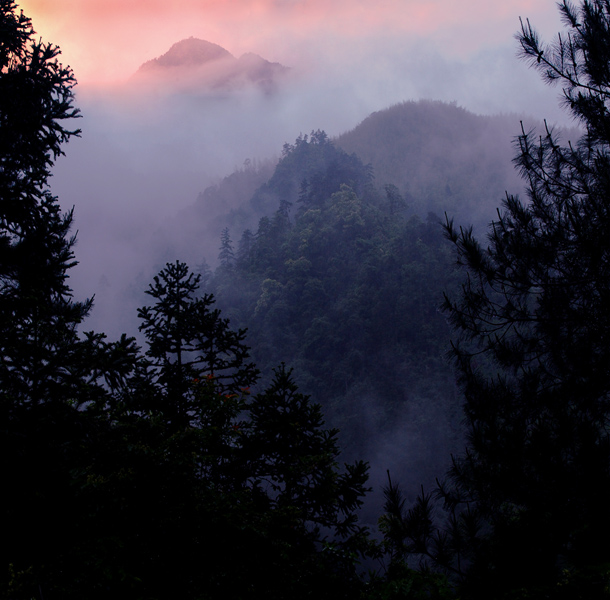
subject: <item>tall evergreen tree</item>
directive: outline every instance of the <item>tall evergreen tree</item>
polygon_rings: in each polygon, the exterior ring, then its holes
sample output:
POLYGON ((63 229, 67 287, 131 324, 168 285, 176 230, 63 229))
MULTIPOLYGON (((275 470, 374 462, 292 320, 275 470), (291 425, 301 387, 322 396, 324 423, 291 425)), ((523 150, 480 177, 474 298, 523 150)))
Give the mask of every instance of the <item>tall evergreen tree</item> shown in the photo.
POLYGON ((249 387, 256 383, 258 372, 253 363, 249 361, 248 349, 244 342, 245 330, 234 332, 230 329, 228 320, 221 318, 219 310, 213 307, 214 299, 212 295, 195 296, 201 277, 190 272, 186 264, 178 261, 168 264, 154 279, 147 292, 156 302, 151 306, 142 308, 137 312, 142 320, 140 329, 145 334, 148 344, 147 355, 151 360, 148 378, 152 378, 157 388, 156 394, 162 395, 162 408, 172 425, 180 427, 202 419, 197 402, 198 396, 193 387, 193 382, 207 378, 214 379, 217 394, 235 394, 240 388, 249 387))
POLYGON ((3 392, 22 402, 38 403, 49 399, 55 385, 71 377, 66 365, 76 334, 74 328, 88 312, 89 304, 72 302, 67 281, 67 271, 74 264, 72 248, 75 240, 68 236, 73 214, 62 214, 56 198, 51 195, 47 183, 54 160, 62 153, 61 145, 80 131, 66 128, 64 122, 78 116, 78 110, 73 107, 74 74, 58 62, 59 49, 55 46, 34 41, 31 21, 21 13, 18 17, 15 2, 2 0, 0 7, 1 30, 0 49, 0 353, 0 374, 3 392))
POLYGON ((68 283, 68 270, 75 265, 73 252, 74 238, 69 234, 73 212, 63 214, 47 183, 55 160, 62 154, 62 145, 79 132, 66 124, 79 115, 73 104, 74 77, 71 70, 60 63, 58 47, 35 40, 31 22, 11 0, 0 0, 0 400, 6 419, 3 426, 6 454, 4 465, 7 510, 4 537, 11 569, 9 597, 44 595, 51 588, 63 593, 62 573, 70 572, 86 529, 78 526, 86 510, 78 499, 84 481, 79 478, 100 436, 107 431, 107 422, 84 408, 104 406, 111 391, 120 386, 130 370, 135 349, 130 339, 108 344, 103 335, 90 333, 80 337, 77 332, 92 303, 74 301, 68 283))
POLYGON ((559 9, 569 32, 550 45, 542 45, 529 22, 525 22, 518 37, 523 55, 550 83, 562 83, 566 107, 585 129, 579 143, 564 145, 549 127, 538 136, 524 130, 519 137, 516 163, 527 183, 528 202, 508 195, 498 219, 491 227, 488 246, 483 246, 469 230, 458 230, 449 222, 447 230, 467 275, 460 296, 445 299, 445 309, 458 335, 453 352, 464 394, 468 441, 466 452, 455 460, 447 482, 439 490, 451 512, 445 531, 434 531, 430 498, 425 494, 407 515, 394 501, 394 533, 400 524, 406 548, 461 575, 464 598, 608 598, 610 507, 610 237, 610 4, 605 0, 585 0, 577 7, 564 0, 559 9))

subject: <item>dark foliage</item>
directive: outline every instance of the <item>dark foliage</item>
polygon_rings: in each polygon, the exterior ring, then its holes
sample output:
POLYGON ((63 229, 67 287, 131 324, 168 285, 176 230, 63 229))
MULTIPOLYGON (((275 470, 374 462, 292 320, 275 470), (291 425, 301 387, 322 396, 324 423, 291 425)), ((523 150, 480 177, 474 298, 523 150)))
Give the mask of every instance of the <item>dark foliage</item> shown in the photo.
POLYGON ((540 136, 524 131, 518 138, 516 164, 527 183, 528 203, 510 195, 490 230, 488 247, 481 246, 470 230, 458 230, 449 222, 446 233, 456 246, 459 262, 467 273, 460 294, 446 296, 445 308, 458 335, 452 352, 465 396, 468 442, 465 453, 455 459, 447 481, 437 489, 449 514, 445 527, 438 531, 429 495, 423 495, 410 513, 400 509, 397 519, 389 515, 390 530, 413 552, 457 575, 463 598, 608 598, 610 558, 608 551, 610 488, 610 364, 607 341, 610 330, 610 250, 608 243, 610 180, 609 89, 610 5, 604 1, 585 1, 577 8, 566 2, 559 7, 570 32, 551 46, 542 46, 528 22, 518 37, 524 55, 549 81, 563 83, 567 107, 586 129, 578 143, 563 146, 548 127, 540 136))
POLYGON ((258 195, 275 189, 276 212, 260 220, 257 232, 244 231, 235 265, 230 272, 221 264, 209 284, 225 314, 242 327, 248 327, 253 354, 266 382, 274 365, 284 360, 293 365, 299 386, 319 400, 329 421, 341 430, 342 445, 350 455, 367 456, 375 439, 405 423, 400 435, 420 451, 410 468, 419 474, 442 468, 458 437, 453 377, 443 357, 449 338, 449 329, 439 310, 443 289, 452 285, 452 259, 438 218, 431 214, 426 221, 408 215, 408 205, 395 186, 387 186, 383 195, 370 186, 372 172, 356 158, 336 149, 321 131, 309 138, 298 138, 294 145, 286 145, 276 173, 258 195), (301 180, 300 195, 294 203, 297 181, 301 180))
POLYGON ((358 554, 368 547, 366 531, 356 523, 355 513, 366 490, 367 465, 360 463, 339 468, 336 432, 325 429, 319 408, 298 392, 288 371, 280 367, 271 386, 259 395, 250 393, 258 375, 244 343, 244 331, 233 332, 208 295, 196 296, 199 280, 182 262, 167 265, 147 291, 155 302, 139 311, 148 348, 143 356, 130 338, 108 343, 103 334, 76 332, 92 304, 73 302, 67 282, 68 270, 74 265, 71 214, 63 215, 47 187, 48 171, 72 132, 61 123, 78 115, 72 104, 73 74, 57 62, 58 48, 35 42, 29 19, 17 15, 14 2, 0 0, 0 299, 1 334, 0 397, 7 417, 2 428, 7 447, 4 465, 7 507, 4 537, 9 565, 3 598, 217 598, 353 597, 362 586, 355 569, 358 554), (277 416, 285 417, 276 441, 282 453, 270 442, 278 427, 277 416))
POLYGON ((288 589, 293 597, 308 597, 314 588, 321 597, 343 597, 356 591, 361 583, 355 572, 355 557, 368 547, 366 531, 356 523, 355 513, 366 490, 366 465, 347 465, 342 473, 336 462, 339 453, 335 432, 325 430, 319 409, 297 391, 288 371, 279 368, 271 385, 258 395, 250 391, 258 376, 243 342, 244 332, 233 332, 213 304, 211 296, 195 297, 198 281, 183 263, 168 264, 148 291, 157 303, 139 311, 147 339, 149 361, 143 361, 121 395, 121 404, 114 407, 110 451, 102 452, 86 468, 87 491, 106 525, 101 537, 112 552, 99 558, 104 566, 106 588, 123 595, 126 581, 142 597, 243 597, 250 594, 282 598, 288 589))
POLYGON ((73 375, 57 360, 58 352, 69 349, 75 338, 73 327, 83 319, 89 305, 70 302, 66 271, 73 265, 73 240, 66 238, 72 215, 62 215, 56 200, 48 191, 47 182, 53 162, 61 153, 61 144, 79 132, 66 129, 62 122, 79 114, 72 106, 74 81, 71 71, 62 67, 57 60, 59 50, 53 46, 34 42, 30 20, 23 15, 17 16, 14 2, 4 0, 0 5, 2 36, 0 43, 0 216, 0 369, 3 393, 24 402, 39 403, 54 395, 55 389, 73 375))

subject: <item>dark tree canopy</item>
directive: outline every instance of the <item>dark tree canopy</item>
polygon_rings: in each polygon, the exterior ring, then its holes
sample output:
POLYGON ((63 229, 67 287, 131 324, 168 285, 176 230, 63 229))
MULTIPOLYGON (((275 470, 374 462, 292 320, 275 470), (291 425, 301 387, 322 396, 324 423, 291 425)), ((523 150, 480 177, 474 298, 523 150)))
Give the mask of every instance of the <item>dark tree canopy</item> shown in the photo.
POLYGON ((61 153, 61 145, 79 132, 66 128, 63 121, 79 115, 72 105, 74 80, 71 71, 58 63, 58 48, 33 41, 30 20, 17 14, 14 2, 0 0, 0 399, 7 418, 4 427, 6 450, 4 477, 7 508, 3 533, 8 556, 7 598, 222 598, 351 597, 361 588, 356 568, 357 553, 367 548, 366 531, 357 524, 355 513, 366 490, 367 466, 362 462, 340 468, 335 431, 325 429, 319 408, 297 392, 289 371, 280 367, 272 386, 256 395, 257 370, 250 360, 244 331, 233 331, 207 295, 197 296, 199 280, 182 262, 169 263, 147 290, 153 302, 139 311, 148 348, 143 355, 130 338, 109 343, 103 334, 77 332, 92 305, 73 301, 67 278, 74 261, 72 237, 68 236, 73 214, 63 215, 47 184, 53 162, 61 153), (287 418, 276 444, 292 451, 290 462, 277 460, 278 449, 268 444, 276 432, 278 414, 287 418))
POLYGON ((610 334, 610 79, 610 4, 604 0, 584 1, 577 8, 566 1, 559 6, 568 31, 550 46, 542 45, 528 21, 518 36, 523 56, 551 82, 563 85, 566 106, 586 129, 579 142, 564 145, 550 128, 538 134, 525 131, 518 137, 515 163, 527 183, 527 202, 509 195, 489 232, 487 246, 476 239, 471 230, 456 229, 450 221, 445 230, 457 248, 458 261, 466 273, 461 294, 446 297, 445 309, 457 334, 452 354, 464 393, 468 442, 465 453, 456 457, 447 481, 438 490, 450 515, 444 530, 434 529, 432 498, 424 493, 409 513, 402 510, 394 489, 389 486, 389 527, 403 552, 415 553, 459 576, 464 598, 540 598, 607 597, 610 557, 608 550, 610 491, 610 351, 607 344, 610 334))
POLYGON ((233 332, 208 295, 197 297, 198 279, 183 262, 168 263, 147 291, 156 303, 139 311, 148 349, 121 393, 112 398, 110 448, 97 448, 98 455, 84 468, 85 498, 106 526, 103 531, 89 524, 99 537, 91 556, 100 564, 88 570, 82 581, 102 576, 103 586, 117 595, 132 593, 155 598, 244 597, 250 593, 273 598, 308 597, 314 588, 321 597, 347 597, 361 585, 355 569, 355 557, 369 548, 366 531, 358 524, 356 514, 366 490, 367 466, 361 462, 339 469, 336 431, 326 429, 318 406, 298 392, 289 371, 280 366, 270 386, 255 394, 258 372, 250 361, 244 331, 233 332))
POLYGON ((0 368, 4 391, 35 403, 49 397, 54 383, 71 378, 57 358, 59 349, 68 351, 74 339, 73 327, 82 320, 90 306, 71 301, 66 272, 74 264, 72 248, 74 240, 68 236, 72 214, 62 215, 56 199, 50 193, 47 182, 53 162, 61 153, 61 145, 79 131, 67 129, 64 122, 77 116, 78 112, 73 106, 73 86, 75 82, 71 71, 58 63, 59 48, 35 40, 30 20, 22 14, 17 16, 15 2, 4 0, 0 3, 1 36, 0 43, 0 341, 2 358, 0 368))

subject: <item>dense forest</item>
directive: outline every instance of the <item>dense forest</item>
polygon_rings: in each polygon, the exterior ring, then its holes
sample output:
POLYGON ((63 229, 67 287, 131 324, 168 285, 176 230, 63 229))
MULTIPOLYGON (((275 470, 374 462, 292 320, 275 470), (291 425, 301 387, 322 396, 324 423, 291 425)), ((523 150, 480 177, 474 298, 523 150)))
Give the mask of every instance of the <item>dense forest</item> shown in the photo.
POLYGON ((112 339, 86 328, 93 301, 73 299, 68 276, 76 261, 72 211, 63 214, 48 182, 64 144, 79 134, 73 72, 58 61, 59 47, 36 40, 32 24, 12 0, 0 0, 0 390, 4 419, 7 569, 4 598, 276 598, 445 599, 608 598, 610 594, 610 366, 610 251, 608 244, 610 177, 610 5, 603 0, 559 5, 569 35, 546 47, 527 21, 518 36, 522 56, 550 82, 562 85, 566 107, 581 128, 577 139, 565 144, 550 127, 520 131, 513 161, 522 180, 515 181, 490 153, 465 153, 464 134, 475 142, 501 136, 500 120, 480 119, 455 106, 431 102, 405 103, 374 114, 352 131, 332 141, 319 129, 285 144, 278 162, 249 163, 202 194, 186 218, 207 213, 212 227, 222 225, 216 257, 210 258, 203 242, 196 265, 168 255, 146 289, 138 315, 140 337, 112 339), (445 136, 422 143, 425 121, 441 122, 445 136), (361 509, 372 487, 383 490, 383 507, 361 509), (494 216, 492 210, 503 187, 514 189, 494 216), (387 147, 402 147, 395 157, 387 147))
MULTIPOLYGON (((353 129, 329 141, 350 155, 354 154, 370 171, 371 183, 384 195, 386 185, 394 185, 405 201, 405 214, 426 219, 431 212, 443 221, 446 213, 465 225, 474 224, 481 234, 496 215, 497 206, 508 190, 522 190, 524 185, 511 163, 514 152, 513 142, 520 118, 532 126, 531 119, 514 115, 480 116, 451 104, 423 100, 398 104, 372 114, 353 129)), ((267 187, 260 189, 273 176, 278 161, 247 159, 244 164, 200 193, 194 204, 178 213, 173 221, 156 233, 165 241, 156 254, 159 264, 174 257, 172 252, 180 252, 194 262, 201 261, 202 254, 210 265, 216 265, 218 242, 224 228, 228 228, 236 243, 245 229, 255 231, 261 218, 270 217, 279 207, 278 190, 267 187)), ((294 178, 293 201, 297 200, 302 168, 296 158, 284 160, 274 180, 294 178)))
POLYGON ((456 285, 452 253, 436 215, 423 220, 411 211, 395 185, 379 192, 373 184, 372 169, 337 147, 320 130, 286 145, 273 176, 253 194, 251 205, 275 203, 276 211, 261 218, 255 230, 246 229, 234 243, 227 227, 221 236, 218 268, 205 272, 205 288, 213 293, 222 312, 238 327, 247 327, 252 354, 265 379, 281 360, 293 366, 299 387, 320 402, 329 423, 340 429, 344 456, 372 459, 379 453, 385 463, 375 487, 382 485, 387 467, 401 472, 417 489, 423 477, 442 471, 451 452, 457 447, 460 417, 454 378, 444 356, 448 346, 449 328, 439 309, 443 290, 456 285))

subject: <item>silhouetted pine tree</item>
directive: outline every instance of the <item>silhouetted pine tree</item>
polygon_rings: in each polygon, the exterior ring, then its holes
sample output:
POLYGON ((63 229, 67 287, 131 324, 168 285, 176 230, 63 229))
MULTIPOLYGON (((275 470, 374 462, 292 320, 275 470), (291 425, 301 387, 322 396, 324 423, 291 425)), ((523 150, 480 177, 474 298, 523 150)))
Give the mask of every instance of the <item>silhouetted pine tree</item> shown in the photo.
POLYGON ((72 107, 74 79, 71 71, 57 63, 58 47, 34 42, 31 22, 23 14, 16 16, 16 3, 5 0, 0 3, 2 34, 0 45, 0 352, 0 375, 3 393, 11 396, 14 402, 35 403, 47 401, 55 386, 70 378, 71 374, 66 367, 76 335, 74 329, 87 313, 90 305, 72 302, 67 281, 67 271, 74 263, 72 238, 67 237, 73 214, 62 215, 56 198, 51 195, 47 183, 54 160, 62 154, 61 144, 80 131, 66 129, 63 122, 78 116, 78 110, 72 107), (58 352, 65 351, 60 362, 58 352))
POLYGON ((244 342, 245 330, 235 332, 230 329, 228 319, 223 319, 218 309, 214 308, 214 299, 212 295, 195 296, 201 277, 190 272, 186 263, 170 263, 156 276, 146 293, 156 301, 153 305, 139 309, 138 314, 142 321, 140 329, 146 336, 148 347, 146 354, 151 361, 147 378, 155 383, 157 392, 163 396, 163 410, 174 428, 205 422, 205 407, 199 406, 197 394, 192 382, 209 378, 213 380, 218 394, 234 394, 242 387, 249 387, 256 383, 258 372, 253 363, 249 361, 248 349, 244 342))
POLYGON ((483 246, 469 230, 456 230, 450 222, 446 232, 457 248, 458 260, 467 273, 460 296, 445 300, 445 309, 458 335, 452 352, 464 393, 468 440, 466 452, 455 460, 447 482, 438 488, 450 515, 443 532, 433 529, 434 510, 423 493, 416 506, 397 520, 410 551, 461 575, 463 598, 591 598, 608 596, 610 515, 610 445, 608 424, 610 420, 610 166, 610 4, 604 0, 583 1, 577 9, 566 1, 559 8, 569 31, 550 46, 542 46, 529 22, 523 23, 519 39, 523 55, 549 82, 562 82, 566 106, 586 131, 577 144, 562 145, 554 132, 548 128, 539 136, 525 131, 519 136, 516 163, 527 183, 528 202, 508 195, 498 219, 491 226, 488 246, 483 246))
POLYGON ((5 417, 3 428, 5 447, 4 479, 6 504, 4 536, 9 566, 8 597, 44 596, 52 588, 65 598, 62 574, 79 554, 84 506, 77 499, 84 481, 78 478, 93 453, 97 438, 108 430, 106 421, 97 418, 99 407, 106 405, 110 392, 120 386, 131 369, 135 352, 132 340, 125 338, 110 345, 102 334, 77 335, 77 328, 89 311, 91 301, 74 302, 68 282, 68 270, 76 264, 73 255, 74 238, 69 235, 73 212, 64 215, 47 185, 55 159, 62 154, 61 146, 80 130, 68 129, 65 122, 79 115, 73 104, 73 72, 60 64, 58 47, 35 40, 30 19, 19 13, 13 0, 0 0, 0 400, 5 417))

